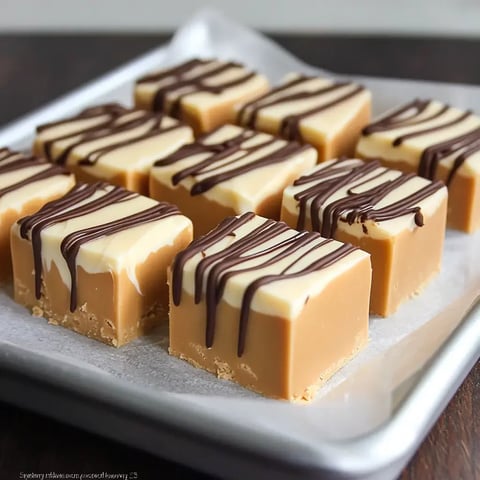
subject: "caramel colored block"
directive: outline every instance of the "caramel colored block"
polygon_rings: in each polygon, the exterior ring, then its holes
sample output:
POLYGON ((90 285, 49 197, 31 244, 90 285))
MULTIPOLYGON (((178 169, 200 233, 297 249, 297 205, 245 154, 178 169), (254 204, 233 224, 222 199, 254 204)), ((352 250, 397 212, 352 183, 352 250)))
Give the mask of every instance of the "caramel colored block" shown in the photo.
POLYGON ((267 134, 259 133, 232 125, 225 125, 192 144, 186 145, 171 155, 155 163, 151 171, 150 194, 153 198, 174 203, 193 221, 195 237, 208 232, 226 217, 251 211, 274 219, 279 219, 282 192, 286 186, 305 170, 316 164, 316 153, 313 148, 277 139, 267 134))
POLYGON ((350 82, 337 82, 326 78, 295 75, 289 77, 285 83, 266 94, 242 106, 237 113, 237 124, 279 136, 288 140, 295 140, 313 145, 318 151, 319 162, 342 155, 352 155, 363 127, 370 121, 371 93, 363 87, 350 82))
POLYGON ((50 323, 63 326, 110 345, 120 346, 143 334, 166 317, 168 297, 166 271, 175 254, 186 246, 192 239, 192 223, 172 205, 155 201, 119 187, 99 183, 90 185, 79 184, 65 197, 47 205, 37 213, 23 219, 13 227, 11 240, 14 277, 14 295, 17 302, 32 309, 34 315, 46 317, 50 323))
POLYGON ((317 231, 323 236, 352 244, 371 254, 373 272, 370 308, 372 313, 387 316, 394 312, 402 302, 415 294, 440 270, 446 221, 447 191, 442 182, 433 182, 414 175, 383 167, 377 162, 366 163, 357 159, 329 160, 307 172, 286 189, 283 196, 281 219, 293 228, 317 231))
POLYGON ((196 133, 203 133, 208 132, 226 123, 235 121, 235 107, 239 104, 250 100, 266 92, 269 86, 267 79, 263 76, 247 69, 241 64, 216 60, 204 60, 194 59, 180 65, 155 72, 138 80, 135 87, 135 104, 139 108, 162 112, 185 121, 192 126, 196 133))
POLYGON ((182 145, 193 140, 193 132, 189 127, 165 115, 139 110, 131 110, 117 104, 106 104, 86 109, 73 117, 38 127, 33 150, 54 163, 64 165, 75 174, 79 181, 91 183, 102 180, 145 195, 148 195, 148 181, 150 168, 155 161, 172 152, 182 145))
POLYGON ((21 153, 12 151, 7 148, 0 148, 0 285, 10 279, 12 273, 10 247, 10 227, 20 218, 34 212, 50 201, 60 197, 69 191, 73 186, 75 182, 74 176, 61 167, 53 166, 40 158, 25 155, 21 153))
POLYGON ((226 218, 214 231, 195 241, 176 257, 169 275, 170 291, 170 353, 212 373, 270 397, 294 401, 311 400, 317 388, 352 357, 366 343, 368 335, 368 308, 371 273, 369 255, 360 250, 333 240, 323 239, 320 234, 296 231, 281 223, 248 213, 241 216, 226 218))
POLYGON ((447 223, 449 227, 471 233, 480 228, 480 118, 469 111, 463 111, 434 100, 415 100, 384 115, 364 129, 356 150, 358 157, 366 160, 379 159, 385 166, 408 172, 414 172, 423 177, 433 180, 441 180, 448 186, 449 194, 447 223))

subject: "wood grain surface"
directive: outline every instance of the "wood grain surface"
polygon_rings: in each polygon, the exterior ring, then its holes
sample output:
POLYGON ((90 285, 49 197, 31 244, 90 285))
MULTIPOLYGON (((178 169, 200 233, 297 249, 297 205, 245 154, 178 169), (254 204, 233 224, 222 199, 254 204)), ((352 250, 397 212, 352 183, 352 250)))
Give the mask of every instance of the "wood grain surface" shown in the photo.
MULTIPOLYGON (((0 36, 0 125, 26 113, 61 94, 166 41, 169 35, 147 36, 68 36, 64 35, 44 36, 0 36)), ((22 479, 22 473, 123 473, 136 472, 138 479, 182 478, 187 480, 212 478, 170 462, 5 404, 0 403, 0 480, 22 479)), ((336 72, 480 84, 480 40, 449 39, 325 36, 273 36, 277 40, 296 55, 313 64, 336 72)), ((467 480, 480 479, 480 366, 478 362, 401 476, 401 480, 467 480)))

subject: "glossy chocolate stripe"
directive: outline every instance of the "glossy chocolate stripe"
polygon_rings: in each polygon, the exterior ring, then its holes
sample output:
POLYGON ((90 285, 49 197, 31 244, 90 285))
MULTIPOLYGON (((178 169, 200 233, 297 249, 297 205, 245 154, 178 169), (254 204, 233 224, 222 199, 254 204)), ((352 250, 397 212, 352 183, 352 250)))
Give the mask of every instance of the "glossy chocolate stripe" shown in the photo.
POLYGON ((53 165, 43 170, 20 181, 6 187, 0 189, 0 197, 1 197, 11 192, 33 183, 49 178, 56 175, 69 175, 71 173, 59 166, 53 165))
POLYGON ((438 166, 446 158, 457 153, 459 154, 453 159, 453 165, 447 177, 446 184, 450 184, 459 169, 469 157, 477 153, 480 149, 480 126, 468 132, 448 139, 448 130, 471 118, 473 114, 469 111, 459 113, 457 117, 430 127, 422 128, 423 125, 447 115, 452 109, 447 105, 440 105, 437 111, 423 118, 418 118, 432 104, 432 100, 421 100, 417 99, 402 107, 387 116, 368 126, 362 132, 363 136, 367 136, 373 133, 390 131, 401 128, 419 127, 420 128, 394 138, 392 142, 393 147, 398 146, 411 139, 444 131, 447 140, 435 143, 424 149, 421 155, 418 167, 418 175, 433 180, 437 178, 438 166), (413 113, 407 116, 403 115, 411 109, 413 113))
POLYGON ((35 295, 38 300, 41 295, 41 285, 42 267, 41 250, 42 246, 41 239, 41 232, 46 228, 55 224, 83 216, 96 211, 101 208, 133 198, 138 195, 118 187, 111 188, 111 190, 106 190, 111 187, 105 183, 98 183, 90 185, 77 184, 65 197, 47 204, 35 214, 23 218, 18 221, 21 237, 27 239, 30 232, 34 259, 35 279, 35 295), (76 205, 93 197, 98 190, 104 190, 106 194, 81 205, 76 205))
POLYGON ((216 64, 215 60, 202 60, 194 59, 176 67, 142 77, 135 83, 138 85, 150 83, 161 83, 163 80, 165 84, 156 86, 151 108, 155 111, 162 111, 176 118, 182 118, 182 100, 186 97, 192 94, 203 92, 214 94, 220 94, 226 90, 237 86, 247 82, 256 75, 252 72, 247 72, 239 77, 232 80, 228 80, 212 85, 207 84, 207 81, 215 78, 233 68, 238 68, 242 66, 234 62, 223 62, 216 64), (176 96, 170 104, 169 102, 169 95, 176 96), (191 73, 196 69, 200 69, 196 74, 191 73), (207 68, 212 65, 214 68, 207 68))
MULTIPOLYGON (((331 241, 321 238, 317 233, 307 232, 297 232, 273 245, 268 246, 268 242, 291 229, 283 223, 265 219, 262 223, 239 239, 227 245, 219 251, 203 257, 198 263, 195 270, 194 298, 196 303, 200 302, 205 285, 206 319, 205 343, 208 349, 213 346, 217 319, 216 312, 227 282, 234 276, 263 269, 289 258, 294 257, 280 273, 260 276, 248 286, 242 298, 240 312, 237 354, 240 358, 244 353, 248 327, 248 320, 254 295, 261 286, 274 282, 297 277, 326 268, 357 249, 349 245, 341 245, 335 250, 325 255, 298 271, 290 272, 307 255, 331 241), (310 245, 303 255, 296 259, 294 254, 310 245), (241 268, 241 264, 256 260, 255 265, 241 268)), ((175 258, 172 269, 172 296, 174 305, 180 305, 183 285, 183 270, 187 261, 230 236, 236 237, 235 231, 255 218, 254 213, 247 213, 237 217, 226 218, 217 228, 207 235, 195 241, 175 258)))
MULTIPOLYGON (((280 142, 274 138, 268 138, 264 141, 248 147, 242 144, 262 135, 249 130, 217 144, 203 143, 200 138, 196 143, 183 146, 172 154, 156 162, 154 166, 159 167, 171 165, 196 155, 206 153, 210 154, 204 159, 175 173, 172 177, 172 184, 176 185, 188 177, 207 176, 202 179, 194 182, 190 190, 192 196, 204 193, 219 184, 226 181, 254 170, 277 163, 282 163, 292 156, 306 150, 311 147, 297 144, 280 142), (260 157, 248 160, 249 156, 276 142, 280 143, 278 148, 260 157), (241 152, 229 161, 223 162, 229 157, 241 152)), ((216 132, 215 131, 204 137, 203 141, 216 132)))
POLYGON ((51 124, 53 128, 86 118, 90 118, 107 116, 107 119, 96 125, 53 138, 45 142, 44 147, 50 161, 60 164, 65 164, 73 151, 78 147, 100 139, 108 139, 116 135, 129 134, 135 129, 145 126, 150 122, 151 124, 143 133, 139 133, 127 140, 114 140, 110 143, 89 153, 87 157, 79 160, 78 164, 84 166, 94 166, 102 156, 117 149, 128 146, 155 136, 165 134, 185 125, 180 123, 166 127, 162 126, 166 118, 163 114, 137 110, 129 110, 118 105, 107 104, 89 109, 72 118, 51 124), (57 157, 53 158, 51 150, 55 143, 70 138, 79 138, 63 150, 57 157))
POLYGON ((71 277, 70 310, 72 313, 77 307, 77 282, 76 278, 77 274, 77 265, 76 260, 78 252, 81 246, 86 243, 101 237, 108 236, 144 224, 166 218, 170 216, 180 214, 178 208, 169 204, 159 204, 143 211, 109 222, 80 230, 67 235, 63 240, 61 244, 61 252, 66 261, 71 277))
POLYGON ((382 176, 387 177, 389 170, 382 167, 378 162, 359 163, 343 159, 333 163, 311 174, 301 177, 293 185, 308 185, 305 189, 296 193, 294 197, 299 203, 300 210, 297 222, 297 229, 305 228, 307 207, 311 200, 310 213, 312 230, 320 232, 323 236, 330 237, 334 236, 340 220, 345 221, 351 225, 356 222, 360 222, 365 233, 366 229, 364 223, 369 220, 377 222, 390 220, 410 214, 414 214, 414 220, 417 226, 423 226, 423 217, 420 211, 419 202, 431 196, 444 185, 440 182, 430 183, 418 190, 386 206, 378 208, 375 206, 388 195, 412 179, 414 174, 402 174, 395 178, 381 181, 382 176), (346 191, 346 196, 329 203, 328 199, 338 191, 349 184, 353 185, 346 191), (380 182, 370 188, 361 192, 354 191, 372 181, 380 182), (376 169, 381 169, 376 175, 371 175, 376 169))

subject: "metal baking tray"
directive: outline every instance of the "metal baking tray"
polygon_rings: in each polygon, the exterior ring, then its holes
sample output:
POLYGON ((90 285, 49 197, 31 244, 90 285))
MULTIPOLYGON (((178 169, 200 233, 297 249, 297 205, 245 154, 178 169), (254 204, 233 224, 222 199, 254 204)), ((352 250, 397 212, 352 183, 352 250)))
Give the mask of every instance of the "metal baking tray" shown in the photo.
MULTIPOLYGON (((372 319, 369 347, 325 385, 316 401, 306 406, 265 399, 166 355, 167 327, 117 350, 34 318, 12 301, 10 288, 0 290, 0 399, 12 403, 221 477, 234 479, 255 478, 295 479, 301 478, 378 479, 395 478, 421 442, 480 355, 480 271, 479 234, 469 236, 456 232, 447 232, 444 270, 420 296, 409 302, 391 319, 372 319)), ((105 101, 129 101, 134 80, 157 66, 174 63, 193 56, 214 56, 239 60, 264 72, 276 83, 289 71, 320 72, 291 56, 267 39, 227 19, 217 12, 207 10, 196 15, 178 31, 171 44, 157 49, 26 116, 0 131, 0 145, 28 149, 36 125, 74 113, 87 105, 105 101)), ((360 78, 373 92, 377 110, 427 92, 432 96, 480 110, 480 87, 369 78, 360 78)))

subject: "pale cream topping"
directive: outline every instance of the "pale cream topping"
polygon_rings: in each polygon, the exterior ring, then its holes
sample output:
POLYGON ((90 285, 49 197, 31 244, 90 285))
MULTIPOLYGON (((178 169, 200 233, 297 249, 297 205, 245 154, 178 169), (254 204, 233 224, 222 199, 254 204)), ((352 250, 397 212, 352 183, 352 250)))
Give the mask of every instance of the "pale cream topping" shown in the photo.
MULTIPOLYGON (((56 173, 49 177, 29 183, 13 190, 0 196, 0 213, 10 210, 21 212, 25 204, 33 200, 42 201, 46 201, 51 198, 60 196, 64 194, 73 187, 75 181, 73 175, 66 175, 56 173)), ((30 177, 52 167, 49 163, 40 162, 36 165, 19 169, 6 173, 0 174, 0 190, 11 186, 26 180, 30 177)), ((24 157, 21 153, 6 161, 2 161, 1 165, 9 164, 24 157)))
MULTIPOLYGON (((352 93, 359 87, 353 83, 348 83, 337 89, 327 92, 322 92, 308 98, 300 99, 288 99, 291 95, 311 92, 333 86, 335 82, 329 79, 318 77, 304 79, 305 80, 281 91, 272 93, 257 101, 251 106, 247 106, 242 115, 242 124, 249 117, 253 110, 257 108, 256 125, 259 129, 265 129, 269 130, 269 126, 275 125, 277 132, 285 117, 301 114, 315 108, 326 106, 333 102, 339 102, 319 112, 309 115, 301 120, 299 125, 301 130, 307 129, 311 130, 322 139, 327 140, 333 137, 355 118, 359 110, 371 102, 371 93, 365 89, 347 99, 340 101, 342 97, 352 93), (264 106, 272 102, 279 102, 272 105, 264 106)), ((285 85, 295 79, 296 75, 289 75, 286 79, 285 85)))
MULTIPOLYGON (((191 220, 179 214, 130 228, 123 231, 100 237, 82 244, 78 252, 76 259, 77 266, 82 268, 89 273, 95 273, 110 272, 118 274, 125 269, 130 280, 141 294, 136 274, 136 268, 147 260, 148 256, 164 247, 173 245, 178 235, 186 229, 192 229, 191 220)), ((98 209, 91 213, 85 214, 79 217, 57 223, 41 230, 42 252, 41 250, 43 268, 49 271, 54 263, 65 285, 71 289, 71 279, 66 260, 62 255, 60 247, 64 238, 71 233, 87 228, 111 222, 145 210, 159 204, 155 200, 139 195, 134 195, 128 200, 98 209)), ((103 196, 114 187, 109 186, 105 189, 99 189, 90 198, 64 209, 63 212, 76 209, 93 201, 103 196)))
MULTIPOLYGON (((219 92, 212 93, 199 91, 194 85, 183 86, 168 92, 166 96, 167 109, 177 100, 180 95, 185 95, 182 99, 182 106, 191 110, 200 111, 214 107, 220 104, 229 103, 246 98, 250 98, 267 90, 269 85, 267 79, 262 75, 256 74, 249 79, 237 85, 226 88, 219 92)), ((216 86, 239 79, 249 73, 247 69, 241 66, 232 65, 227 69, 202 80, 206 86, 216 86)), ((151 102, 158 89, 171 85, 178 82, 178 78, 172 75, 160 80, 136 84, 136 95, 145 98, 147 102, 151 102)), ((225 62, 215 60, 195 67, 183 74, 182 78, 192 80, 225 64, 225 62)))
MULTIPOLYGON (((287 160, 259 168, 255 168, 245 173, 219 183, 202 194, 208 199, 232 208, 238 213, 254 211, 262 201, 281 190, 294 178, 305 170, 314 166, 316 162, 317 156, 315 149, 310 148, 293 154, 287 160)), ((256 150, 243 158, 239 159, 246 151, 241 149, 210 167, 210 171, 194 176, 183 179, 180 183, 184 188, 190 190, 194 184, 214 174, 219 174, 252 162, 269 154, 273 154, 288 143, 283 140, 277 139, 272 143, 256 150), (236 159, 240 160, 232 163, 236 159)), ((157 181, 171 189, 177 188, 172 185, 172 177, 176 173, 199 163, 213 154, 208 152, 193 155, 167 166, 156 166, 152 168, 151 176, 157 181)), ((245 129, 232 125, 225 125, 204 139, 203 143, 214 144, 226 141, 242 133, 245 129)), ((240 147, 247 148, 271 141, 273 137, 267 134, 251 132, 253 137, 246 139, 240 147)))
POLYGON ((109 127, 99 127, 96 138, 85 140, 84 134, 79 133, 86 125, 90 127, 100 123, 100 119, 106 120, 104 114, 87 121, 83 119, 73 119, 66 124, 55 125, 43 131, 39 136, 37 142, 44 138, 59 138, 51 146, 52 159, 58 159, 67 149, 71 149, 66 160, 66 165, 76 165, 81 161, 87 158, 96 164, 80 166, 86 172, 99 178, 108 179, 116 175, 126 172, 135 172, 147 174, 155 161, 174 151, 182 145, 193 140, 193 133, 190 127, 181 124, 176 120, 166 116, 162 117, 160 125, 156 125, 158 118, 138 109, 119 116, 109 127), (129 126, 126 122, 139 121, 129 126))
MULTIPOLYGON (((357 237, 368 236, 373 238, 382 239, 393 237, 405 230, 413 230, 417 228, 414 218, 414 212, 393 219, 382 221, 367 220, 363 223, 367 228, 367 233, 363 231, 362 222, 358 219, 351 225, 345 221, 350 210, 342 212, 341 219, 337 224, 338 229, 357 237)), ((359 193, 367 191, 377 186, 388 183, 402 175, 400 171, 379 166, 366 175, 351 181, 335 190, 322 204, 319 209, 319 218, 322 219, 325 209, 333 203, 341 199, 349 197, 348 192, 359 193)), ((414 175, 412 178, 395 189, 378 202, 371 204, 374 211, 393 204, 421 190, 430 184, 430 181, 414 175)), ((300 205, 294 195, 320 184, 326 180, 312 179, 311 181, 302 185, 291 185, 284 190, 282 205, 291 215, 298 216, 300 205)), ((439 209, 447 195, 447 187, 443 187, 424 199, 417 202, 416 206, 420 207, 425 223, 439 209)), ((307 176, 330 167, 361 166, 364 162, 357 159, 349 159, 344 162, 337 163, 336 158, 322 163, 303 174, 307 176)), ((306 202, 306 219, 311 220, 311 208, 313 197, 306 202)), ((333 168, 331 178, 341 175, 333 168)))
MULTIPOLYGON (((290 279, 282 279, 262 286, 256 291, 251 306, 253 310, 270 315, 276 315, 293 321, 298 317, 309 298, 317 295, 339 276, 367 258, 368 254, 358 249, 353 251, 326 268, 290 279)), ((306 246, 294 251, 285 246, 283 251, 290 253, 284 258, 279 258, 278 251, 266 253, 258 259, 254 260, 248 259, 249 255, 265 251, 270 247, 299 234, 296 230, 290 229, 272 240, 266 241, 260 245, 253 247, 243 254, 246 260, 232 270, 237 270, 254 266, 264 261, 278 258, 275 262, 252 271, 243 272, 230 277, 226 284, 223 299, 235 308, 240 308, 245 290, 254 280, 267 275, 277 275, 282 272, 289 273, 295 273, 307 267, 313 263, 339 248, 343 244, 333 240, 321 246, 324 240, 320 236, 306 246)), ((195 269, 201 259, 217 252, 221 252, 233 243, 237 242, 264 223, 265 219, 258 215, 234 231, 235 236, 228 236, 220 241, 189 259, 185 264, 183 272, 183 287, 190 295, 194 295, 195 275, 195 269)), ((203 279, 207 278, 210 269, 206 269, 203 279)))
MULTIPOLYGON (((472 114, 461 121, 452 125, 414 137, 405 139, 400 145, 394 146, 393 142, 397 137, 440 126, 460 118, 465 112, 456 108, 450 107, 442 114, 435 118, 428 120, 428 117, 432 116, 439 112, 446 106, 442 103, 437 101, 431 101, 422 113, 417 114, 413 108, 398 116, 398 120, 402 120, 400 127, 361 136, 357 148, 357 154, 362 157, 369 158, 381 158, 387 161, 405 162, 417 168, 424 150, 436 144, 444 142, 472 131, 480 127, 480 117, 472 114)), ((471 176, 480 175, 480 151, 468 156, 456 174, 471 176)), ((441 164, 448 168, 452 168, 454 160, 466 149, 462 149, 440 160, 441 164)), ((384 116, 388 116, 395 110, 391 110, 375 121, 381 120, 384 116)))

